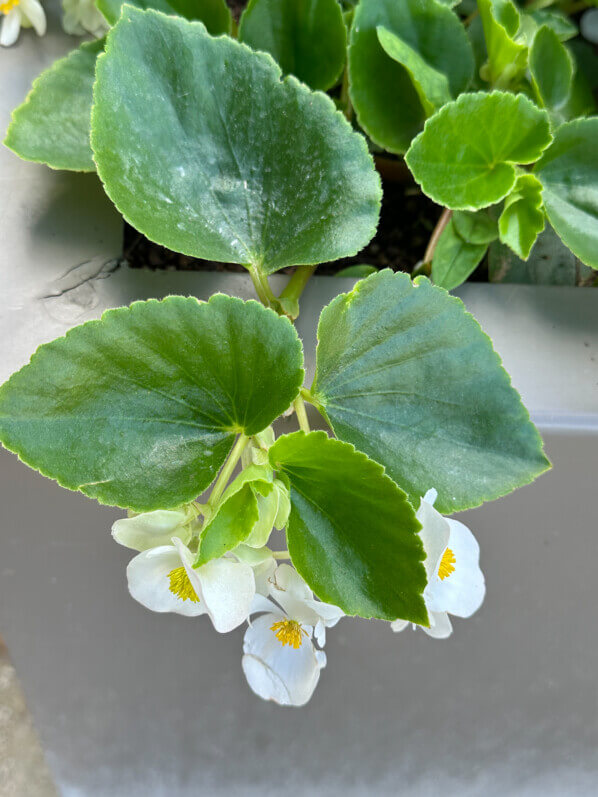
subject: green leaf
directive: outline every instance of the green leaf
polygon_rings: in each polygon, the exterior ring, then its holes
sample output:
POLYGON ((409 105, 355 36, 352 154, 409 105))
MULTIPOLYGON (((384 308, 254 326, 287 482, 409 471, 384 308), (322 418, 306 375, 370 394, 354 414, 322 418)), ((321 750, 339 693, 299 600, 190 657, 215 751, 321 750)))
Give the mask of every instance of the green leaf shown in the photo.
POLYGON ((562 125, 556 132, 553 143, 535 167, 535 173, 542 183, 545 209, 551 224, 566 245, 587 265, 598 269, 598 117, 579 119, 562 125))
POLYGON ((456 229, 452 219, 446 226, 439 239, 433 255, 431 277, 435 284, 450 291, 462 284, 473 272, 484 256, 487 249, 487 243, 479 244, 471 243, 463 239, 456 229))
POLYGON ((527 48, 525 44, 514 40, 519 30, 520 22, 520 16, 516 6, 511 0, 478 0, 478 7, 483 26, 488 56, 488 61, 484 68, 483 77, 489 81, 493 87, 505 88, 524 72, 527 60, 527 48))
POLYGON ((435 487, 440 495, 435 506, 444 513, 462 510, 499 497, 530 481, 550 466, 542 451, 541 440, 488 339, 460 301, 421 277, 412 283, 407 275, 384 270, 359 282, 351 292, 338 296, 322 312, 319 323, 316 376, 310 393, 337 435, 385 466, 387 473, 406 490, 414 505, 429 488, 435 487))
POLYGON ((516 179, 515 165, 535 162, 552 140, 547 112, 538 108, 526 97, 502 92, 463 94, 454 102, 445 106, 427 121, 424 129, 413 142, 405 158, 408 166, 424 192, 439 204, 458 210, 476 210, 500 201, 513 189, 516 179))
POLYGON ((210 484, 230 450, 236 434, 254 435, 269 425, 296 397, 303 378, 301 344, 291 323, 255 302, 245 302, 218 294, 203 304, 193 298, 169 297, 162 301, 137 302, 129 307, 107 311, 99 321, 91 321, 69 331, 66 336, 40 347, 29 363, 0 388, 0 441, 25 462, 68 488, 105 502, 140 512, 177 507, 193 499, 210 484))
POLYGON ((456 96, 466 89, 473 75, 473 53, 464 28, 455 14, 448 6, 434 0, 361 0, 355 12, 354 22, 351 31, 348 58, 351 99, 360 124, 376 144, 392 152, 403 153, 424 122, 426 115, 413 79, 419 82, 420 93, 433 79, 438 84, 433 72, 446 76, 451 95, 456 96), (386 52, 378 37, 379 26, 399 39, 391 45, 386 33, 386 43, 393 47, 393 58, 386 52))
POLYGON ((66 57, 58 60, 35 80, 27 99, 13 113, 4 144, 22 159, 46 164, 53 168, 89 172, 95 171, 89 140, 92 91, 97 55, 103 50, 104 40, 84 43, 66 57))
POLYGON ((389 30, 382 26, 377 26, 377 33, 380 44, 389 57, 403 66, 409 74, 427 116, 431 115, 444 104, 451 101, 452 97, 447 76, 430 66, 422 57, 419 52, 389 30))
POLYGON ((291 264, 314 264, 355 254, 371 239, 377 223, 380 203, 380 181, 363 137, 354 132, 326 95, 311 91, 291 76, 281 80, 280 71, 269 55, 259 54, 227 37, 210 38, 202 24, 126 7, 120 20, 108 35, 105 55, 98 61, 92 120, 92 143, 99 174, 111 199, 131 224, 154 241, 186 254, 217 261, 240 263, 266 274, 291 264))
POLYGON ((527 259, 538 236, 544 228, 545 224, 542 197, 542 184, 534 175, 527 173, 519 176, 514 190, 507 198, 501 215, 498 222, 501 241, 512 249, 523 261, 527 259))
POLYGON ((280 66, 285 74, 292 74, 314 89, 326 90, 334 86, 342 73, 346 57, 346 30, 340 5, 336 0, 250 0, 241 18, 239 29, 239 40, 258 50, 269 52, 280 66))
POLYGON ((456 232, 466 241, 473 244, 488 244, 498 237, 498 230, 497 221, 485 210, 481 210, 476 212, 462 211, 455 211, 452 215, 452 221, 456 232))
POLYGON ((530 15, 538 26, 547 26, 556 33, 560 41, 567 41, 575 37, 579 32, 577 27, 571 19, 561 12, 557 10, 545 8, 532 11, 530 15))
POLYGON ((356 265, 349 266, 337 272, 334 276, 344 278, 363 278, 368 276, 373 273, 375 273, 379 270, 374 266, 366 264, 354 264, 356 265))
POLYGON ((529 65, 533 85, 539 104, 550 110, 555 111, 563 106, 567 101, 571 92, 573 76, 573 61, 568 51, 560 41, 556 33, 547 26, 541 26, 536 34, 530 50, 529 65))
POLYGON ((245 484, 223 502, 220 509, 202 532, 198 554, 194 563, 194 567, 199 567, 216 558, 220 557, 246 540, 259 517, 257 499, 249 484, 245 484))
POLYGON ((214 36, 231 33, 232 27, 232 17, 225 0, 96 0, 96 5, 110 25, 114 25, 118 20, 121 14, 122 8, 125 3, 141 10, 153 9, 169 15, 174 15, 193 21, 202 21, 210 34, 214 36))
POLYGON ((422 562, 425 555, 418 532, 421 527, 404 493, 384 472, 383 468, 349 445, 329 438, 322 431, 306 434, 300 432, 280 437, 270 450, 271 465, 290 480, 291 512, 287 528, 288 548, 293 564, 320 599, 338 606, 347 614, 391 620, 402 618, 427 626, 428 618, 422 594, 427 582, 422 562))

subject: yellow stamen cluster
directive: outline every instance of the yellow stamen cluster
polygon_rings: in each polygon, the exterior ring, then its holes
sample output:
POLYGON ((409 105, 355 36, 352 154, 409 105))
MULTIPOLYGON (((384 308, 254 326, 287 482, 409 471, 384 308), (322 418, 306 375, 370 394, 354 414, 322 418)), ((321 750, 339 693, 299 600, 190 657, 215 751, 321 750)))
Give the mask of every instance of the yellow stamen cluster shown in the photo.
POLYGON ((288 644, 295 649, 300 648, 303 640, 302 633, 307 636, 307 632, 301 627, 300 623, 294 620, 284 620, 273 623, 270 630, 274 632, 276 637, 281 643, 283 647, 288 644))
POLYGON ((183 565, 172 570, 168 575, 170 583, 169 590, 180 599, 184 601, 189 600, 195 603, 199 603, 200 601, 183 565))
POLYGON ((11 10, 19 5, 20 0, 4 0, 4 2, 0 2, 0 13, 7 15, 11 10))
POLYGON ((448 577, 454 572, 456 560, 454 553, 450 548, 447 548, 442 557, 439 567, 438 574, 441 580, 443 580, 448 577))

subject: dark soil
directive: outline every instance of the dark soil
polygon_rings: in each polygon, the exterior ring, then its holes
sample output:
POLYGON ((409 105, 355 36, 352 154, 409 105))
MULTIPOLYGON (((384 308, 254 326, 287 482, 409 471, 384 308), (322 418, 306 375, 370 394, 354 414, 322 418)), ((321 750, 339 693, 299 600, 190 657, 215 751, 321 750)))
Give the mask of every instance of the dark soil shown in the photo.
MULTIPOLYGON (((389 267, 396 271, 405 271, 410 273, 423 256, 429 238, 438 218, 441 209, 421 193, 413 183, 384 180, 381 216, 377 232, 371 242, 357 255, 320 266, 317 273, 333 274, 350 265, 364 263, 381 268, 389 267)), ((130 266, 136 268, 189 270, 246 271, 241 265, 216 263, 195 258, 173 252, 148 240, 129 225, 125 225, 124 242, 124 257, 130 266)))

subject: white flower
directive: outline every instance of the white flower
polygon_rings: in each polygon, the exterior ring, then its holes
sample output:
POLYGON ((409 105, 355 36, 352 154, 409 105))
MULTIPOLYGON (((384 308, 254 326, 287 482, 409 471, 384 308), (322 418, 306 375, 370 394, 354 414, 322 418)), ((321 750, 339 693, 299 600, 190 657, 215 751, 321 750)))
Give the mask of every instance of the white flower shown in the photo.
POLYGON ((198 568, 193 567, 194 555, 179 538, 173 536, 171 545, 163 545, 140 553, 132 559, 127 568, 128 587, 131 596, 147 608, 157 612, 173 612, 188 616, 207 614, 218 632, 223 633, 233 630, 248 618, 255 594, 255 579, 251 566, 227 556, 213 560, 198 568))
POLYGON ((112 536, 120 545, 139 551, 144 551, 163 545, 170 545, 173 536, 178 537, 183 543, 188 544, 192 536, 194 523, 198 513, 193 504, 188 504, 175 510, 157 510, 117 520, 112 527, 112 536))
POLYGON ((87 32, 98 38, 102 37, 108 30, 109 26, 107 22, 95 5, 94 0, 62 0, 63 12, 62 26, 66 33, 73 35, 83 35, 87 32))
POLYGON ((32 26, 40 37, 46 33, 46 17, 39 0, 0 0, 0 13, 3 17, 0 35, 0 45, 7 47, 12 45, 17 41, 21 27, 28 28, 32 26))
MULTIPOLYGON (((430 620, 430 628, 421 626, 429 636, 440 639, 449 637, 453 631, 448 614, 466 618, 471 616, 481 605, 485 596, 485 580, 479 565, 479 546, 472 533, 462 522, 441 516, 433 507, 437 494, 435 490, 429 490, 421 501, 417 516, 422 526, 420 534, 426 553, 425 565, 428 581, 424 597, 430 620)), ((390 624, 394 632, 400 632, 410 623, 399 619, 390 624)))
POLYGON ((344 614, 338 607, 315 600, 312 591, 290 564, 278 565, 270 584, 270 596, 277 600, 278 606, 268 599, 256 596, 253 611, 266 612, 250 624, 244 636, 242 667, 250 687, 259 697, 284 705, 302 706, 309 701, 319 680, 321 670, 326 664, 326 657, 323 651, 316 649, 312 641, 313 634, 321 646, 325 641, 325 628, 334 626, 344 614))

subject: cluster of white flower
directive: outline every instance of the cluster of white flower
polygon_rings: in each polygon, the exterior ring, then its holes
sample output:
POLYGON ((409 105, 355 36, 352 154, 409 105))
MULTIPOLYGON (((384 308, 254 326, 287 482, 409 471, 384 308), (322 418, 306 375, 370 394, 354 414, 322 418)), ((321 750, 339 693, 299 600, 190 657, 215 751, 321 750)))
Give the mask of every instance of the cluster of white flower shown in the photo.
MULTIPOLYGON (((159 510, 118 520, 113 524, 112 535, 117 542, 138 552, 127 567, 128 587, 131 595, 148 609, 158 612, 172 612, 192 617, 207 614, 216 630, 221 633, 231 631, 247 621, 248 626, 244 637, 242 667, 251 689, 260 697, 284 705, 302 706, 309 701, 319 680, 321 670, 326 664, 325 629, 336 625, 344 613, 337 607, 317 600, 309 587, 293 567, 286 563, 278 564, 272 551, 264 545, 256 548, 242 543, 232 551, 199 567, 194 567, 195 556, 191 549, 196 547, 201 528, 198 505, 193 503, 178 510, 159 510)), ((424 596, 432 625, 424 630, 434 638, 446 638, 453 632, 448 614, 467 618, 480 607, 485 595, 484 579, 479 566, 479 547, 470 530, 460 522, 445 518, 434 509, 435 491, 429 491, 421 502, 417 515, 422 526, 421 535, 426 552, 428 584, 424 596)), ((391 626, 394 631, 401 631, 408 623, 398 618, 391 626)))
MULTIPOLYGON (((2 24, 0 32, 0 45, 6 47, 13 45, 18 39, 21 28, 33 28, 39 36, 44 36, 47 26, 45 12, 39 0, 0 0, 0 15, 2 19, 2 24)), ((98 38, 104 35, 110 27, 95 5, 94 0, 63 0, 63 15, 62 24, 66 33, 79 36, 89 33, 98 38)))

